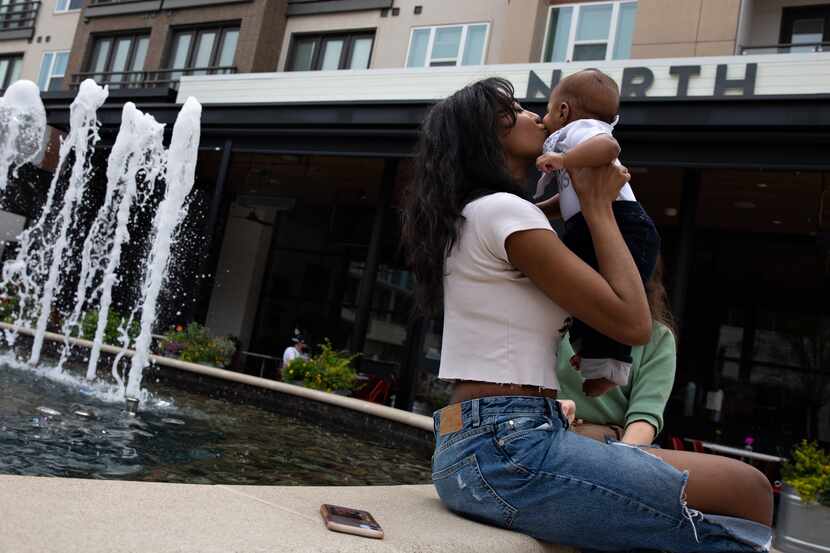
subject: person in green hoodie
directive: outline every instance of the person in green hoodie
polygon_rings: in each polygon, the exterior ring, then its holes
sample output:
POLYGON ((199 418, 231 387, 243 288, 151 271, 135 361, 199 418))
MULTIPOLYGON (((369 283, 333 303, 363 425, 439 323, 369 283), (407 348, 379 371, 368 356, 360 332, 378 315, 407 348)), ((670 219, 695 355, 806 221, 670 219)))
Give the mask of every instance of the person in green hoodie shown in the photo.
POLYGON ((603 441, 609 438, 635 445, 650 445, 663 427, 663 413, 674 383, 676 363, 676 344, 673 318, 668 308, 666 292, 662 280, 662 262, 659 258, 655 270, 646 287, 647 298, 652 313, 653 329, 649 344, 632 348, 633 363, 628 384, 613 389, 600 396, 588 398, 583 391, 583 378, 570 362, 575 353, 566 335, 560 343, 557 365, 557 372, 561 388, 560 398, 575 401, 577 421, 573 427, 576 432, 603 441))

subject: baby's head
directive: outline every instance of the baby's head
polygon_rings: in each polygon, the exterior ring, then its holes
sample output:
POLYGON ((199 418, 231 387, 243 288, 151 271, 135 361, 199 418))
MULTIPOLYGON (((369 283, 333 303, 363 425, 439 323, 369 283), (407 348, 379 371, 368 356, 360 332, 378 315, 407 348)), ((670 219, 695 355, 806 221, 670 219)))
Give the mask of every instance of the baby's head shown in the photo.
POLYGON ((614 121, 619 109, 619 89, 615 81, 601 71, 594 69, 587 69, 571 75, 561 80, 551 93, 546 114, 543 121, 548 131, 552 133, 560 129, 569 123, 581 119, 597 119, 610 124, 614 121))

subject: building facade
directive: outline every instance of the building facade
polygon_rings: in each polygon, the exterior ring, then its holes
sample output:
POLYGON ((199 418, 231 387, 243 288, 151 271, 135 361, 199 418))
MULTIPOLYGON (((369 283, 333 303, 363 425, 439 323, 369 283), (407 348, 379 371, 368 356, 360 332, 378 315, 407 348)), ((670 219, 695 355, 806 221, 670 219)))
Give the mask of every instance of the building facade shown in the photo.
MULTIPOLYGON (((336 346, 362 353, 365 367, 400 375, 399 404, 409 405, 411 383, 435 371, 440 354, 441 321, 411 320, 413 280, 399 252, 397 199, 411 177, 411 157, 420 122, 432 102, 479 78, 498 74, 511 80, 525 105, 541 113, 556 79, 585 67, 600 67, 620 83, 623 98, 617 135, 637 196, 660 227, 671 305, 680 323, 677 391, 668 411, 668 432, 737 443, 752 434, 759 450, 773 452, 807 435, 830 442, 830 270, 828 216, 830 114, 830 3, 812 0, 628 0, 573 2, 545 0, 267 0, 216 4, 208 1, 152 0, 153 10, 135 13, 145 2, 87 5, 70 57, 67 85, 91 74, 108 83, 126 83, 136 99, 140 90, 178 88, 178 94, 145 101, 146 109, 168 123, 187 96, 196 96, 204 105, 199 181, 205 205, 202 275, 196 300, 187 312, 217 333, 238 335, 246 351, 278 356, 298 325, 317 343, 329 337, 336 346), (236 35, 233 57, 223 46, 236 35)), ((49 115, 54 126, 66 125, 66 99, 54 97, 49 115)), ((110 134, 115 131, 120 102, 105 105, 110 134)), ((419 398, 440 405, 440 393, 421 386, 419 398)))
POLYGON ((91 0, 83 9, 83 19, 76 32, 68 68, 67 85, 75 88, 82 79, 89 78, 109 85, 111 89, 174 88, 182 75, 242 73, 273 70, 275 60, 278 56, 285 15, 285 0, 251 0, 218 2, 211 0, 164 0, 135 2, 91 0))
POLYGON ((78 0, 57 0, 31 1, 3 0, 0 4, 0 92, 19 79, 26 79, 36 82, 42 90, 57 90, 61 88, 66 70, 73 37, 79 20, 82 2, 78 0))

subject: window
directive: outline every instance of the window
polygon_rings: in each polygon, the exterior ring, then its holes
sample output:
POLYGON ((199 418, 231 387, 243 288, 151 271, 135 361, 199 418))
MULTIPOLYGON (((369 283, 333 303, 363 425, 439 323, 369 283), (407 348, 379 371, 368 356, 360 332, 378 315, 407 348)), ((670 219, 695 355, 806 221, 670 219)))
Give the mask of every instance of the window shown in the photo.
POLYGON ((175 33, 173 37, 166 67, 172 70, 167 78, 173 81, 177 81, 184 75, 200 75, 220 73, 229 73, 234 71, 234 59, 239 36, 239 27, 235 26, 180 30, 175 33))
POLYGON ((3 90, 7 88, 13 83, 19 79, 22 66, 23 56, 21 55, 10 55, 6 56, 0 56, 0 90, 3 90))
POLYGON ((480 65, 484 63, 489 24, 483 23, 476 24, 413 28, 406 61, 406 67, 431 67, 469 65, 480 65))
POLYGON ((41 91, 53 91, 61 89, 67 66, 69 55, 69 51, 61 51, 59 52, 46 52, 43 57, 40 70, 37 84, 41 91))
POLYGON ((352 69, 365 69, 369 67, 373 47, 374 37, 374 32, 354 32, 346 34, 301 35, 293 37, 286 69, 288 71, 333 70, 352 69))
POLYGON ((74 11, 80 10, 83 6, 83 0, 56 0, 55 11, 56 13, 74 11))
POLYGON ((789 53, 825 51, 829 49, 830 44, 830 5, 820 5, 807 7, 785 8, 782 14, 780 40, 781 44, 792 44, 793 46, 781 48, 784 51, 789 53), (805 46, 795 46, 801 43, 805 46))
POLYGON ((114 87, 125 86, 129 83, 143 82, 143 68, 149 44, 149 35, 119 35, 119 36, 99 37, 95 38, 92 51, 87 68, 90 77, 114 87))
POLYGON ((637 9, 636 0, 626 2, 612 2, 566 5, 560 5, 550 8, 542 58, 542 62, 591 61, 629 58, 637 9))

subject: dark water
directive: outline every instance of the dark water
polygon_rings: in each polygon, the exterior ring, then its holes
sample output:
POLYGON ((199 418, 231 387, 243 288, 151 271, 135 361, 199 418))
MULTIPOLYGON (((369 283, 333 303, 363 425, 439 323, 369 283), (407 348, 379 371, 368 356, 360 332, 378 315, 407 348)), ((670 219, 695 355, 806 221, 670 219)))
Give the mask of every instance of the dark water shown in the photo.
POLYGON ((428 483, 430 479, 429 459, 405 446, 391 447, 249 406, 234 404, 156 385, 151 387, 152 395, 158 399, 136 417, 127 416, 121 403, 107 403, 72 386, 55 382, 26 370, 10 368, 0 364, 0 474, 31 475, 213 484, 308 485, 375 485, 428 483), (60 415, 49 414, 39 406, 58 411, 60 415), (86 418, 76 411, 92 415, 86 418))

